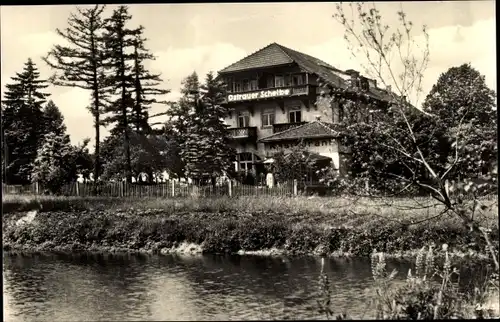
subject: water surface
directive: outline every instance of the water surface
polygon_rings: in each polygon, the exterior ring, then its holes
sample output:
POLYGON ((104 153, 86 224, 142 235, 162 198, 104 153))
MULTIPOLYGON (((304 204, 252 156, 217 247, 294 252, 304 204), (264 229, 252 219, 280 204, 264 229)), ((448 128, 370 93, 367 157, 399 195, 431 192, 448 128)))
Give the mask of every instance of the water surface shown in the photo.
MULTIPOLYGON (((286 259, 249 256, 200 256, 92 255, 69 255, 47 254, 26 255, 7 253, 4 257, 3 279, 4 283, 4 321, 82 321, 175 320, 285 319, 307 319, 324 318, 318 312, 318 280, 321 268, 321 258, 304 258, 286 259)), ((326 259, 324 268, 330 278, 333 290, 332 300, 337 312, 347 311, 351 316, 358 318, 370 318, 368 289, 373 283, 369 259, 326 259)), ((400 278, 404 278, 409 266, 407 262, 388 262, 388 269, 398 268, 400 278)))

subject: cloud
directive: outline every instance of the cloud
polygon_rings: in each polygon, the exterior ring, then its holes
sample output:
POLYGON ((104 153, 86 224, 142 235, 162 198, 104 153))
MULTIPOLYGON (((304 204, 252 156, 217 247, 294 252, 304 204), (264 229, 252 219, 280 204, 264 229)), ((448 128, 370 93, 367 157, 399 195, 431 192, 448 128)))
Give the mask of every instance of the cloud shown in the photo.
MULTIPOLYGON (((485 20, 481 20, 469 26, 448 26, 439 28, 429 29, 429 42, 430 60, 422 81, 423 93, 419 100, 419 104, 436 82, 440 74, 446 72, 449 68, 466 63, 471 63, 472 67, 477 69, 485 77, 486 83, 491 89, 496 89, 496 49, 495 18, 485 20)), ((363 72, 361 65, 367 60, 353 58, 343 37, 335 37, 321 44, 302 49, 307 53, 323 60, 338 68, 345 70, 352 68, 363 72)), ((401 72, 403 67, 396 59, 392 67, 396 73, 401 72)), ((424 35, 415 37, 416 44, 422 47, 425 43, 424 35)))
POLYGON ((181 81, 194 71, 196 71, 202 81, 209 71, 213 71, 214 73, 232 63, 245 57, 247 54, 244 50, 231 44, 225 43, 216 43, 208 46, 198 46, 187 48, 176 48, 170 47, 165 51, 161 51, 155 52, 156 60, 150 64, 154 70, 162 72, 164 79, 168 79, 171 91, 178 91, 181 85, 181 81))

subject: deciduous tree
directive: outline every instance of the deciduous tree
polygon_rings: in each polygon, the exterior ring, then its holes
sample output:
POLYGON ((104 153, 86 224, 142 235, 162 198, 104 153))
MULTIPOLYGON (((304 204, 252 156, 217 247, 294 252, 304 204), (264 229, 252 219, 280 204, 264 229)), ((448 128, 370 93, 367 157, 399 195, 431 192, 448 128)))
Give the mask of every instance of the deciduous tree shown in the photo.
POLYGON ((315 161, 311 158, 311 154, 301 141, 297 146, 293 146, 291 150, 287 152, 281 151, 273 155, 273 162, 271 167, 277 181, 280 182, 288 182, 296 179, 300 184, 306 181, 307 177, 319 169, 316 165, 315 161))
MULTIPOLYGON (((458 130, 454 132, 452 147, 453 160, 443 167, 436 166, 435 150, 426 148, 427 141, 437 139, 433 135, 421 141, 415 127, 433 119, 440 121, 439 116, 424 110, 420 111, 416 109, 419 95, 422 91, 421 86, 424 71, 429 60, 428 37, 425 26, 422 29, 424 44, 418 44, 413 33, 413 25, 402 10, 398 12, 400 24, 389 27, 383 20, 375 5, 357 4, 350 3, 353 15, 349 17, 341 4, 337 4, 337 12, 334 16, 345 30, 345 38, 351 46, 352 54, 364 60, 363 67, 367 75, 376 78, 378 84, 391 85, 395 91, 387 90, 389 107, 386 114, 398 118, 394 120, 380 121, 383 132, 387 139, 381 141, 380 146, 400 160, 409 176, 404 175, 390 174, 402 183, 402 191, 413 186, 426 190, 444 208, 435 218, 450 212, 454 214, 478 236, 483 236, 488 244, 496 269, 500 270, 496 251, 490 240, 488 231, 480 226, 477 220, 478 214, 488 207, 477 199, 475 195, 472 205, 463 202, 460 197, 450 194, 450 176, 468 150, 461 150, 462 143, 457 133, 461 131, 468 106, 455 106, 454 110, 442 114, 453 115, 454 120, 459 119, 458 130), (411 118, 414 113, 418 114, 418 118, 411 118), (396 131, 398 135, 392 135, 396 131)), ((359 101, 366 98, 366 93, 361 93, 351 86, 348 90, 340 89, 336 91, 351 94, 349 100, 355 105, 359 105, 359 101)), ((463 186, 463 191, 471 191, 475 184, 471 182, 463 186)), ((335 100, 336 95, 331 95, 331 90, 327 89, 329 95, 335 100)), ((470 100, 467 94, 464 101, 470 100)), ((469 81, 475 82, 477 77, 469 81)))

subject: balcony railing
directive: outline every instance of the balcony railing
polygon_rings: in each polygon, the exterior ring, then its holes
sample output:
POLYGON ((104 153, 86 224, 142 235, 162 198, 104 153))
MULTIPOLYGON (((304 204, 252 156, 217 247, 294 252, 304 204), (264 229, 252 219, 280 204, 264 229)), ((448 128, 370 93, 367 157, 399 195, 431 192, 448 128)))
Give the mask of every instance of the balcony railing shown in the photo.
POLYGON ((302 86, 298 86, 292 87, 292 95, 296 96, 297 95, 308 95, 309 93, 309 85, 304 85, 302 86))
POLYGON ((249 101, 265 99, 276 99, 285 97, 298 96, 304 96, 309 95, 313 91, 315 86, 306 84, 304 85, 298 85, 283 87, 264 88, 248 91, 229 92, 226 97, 225 102, 231 103, 229 102, 249 101))
POLYGON ((229 133, 229 136, 234 139, 255 139, 257 136, 257 127, 240 127, 238 128, 230 128, 228 129, 229 133))
POLYGON ((308 122, 299 122, 297 123, 283 123, 273 124, 273 134, 281 132, 307 123, 308 122))

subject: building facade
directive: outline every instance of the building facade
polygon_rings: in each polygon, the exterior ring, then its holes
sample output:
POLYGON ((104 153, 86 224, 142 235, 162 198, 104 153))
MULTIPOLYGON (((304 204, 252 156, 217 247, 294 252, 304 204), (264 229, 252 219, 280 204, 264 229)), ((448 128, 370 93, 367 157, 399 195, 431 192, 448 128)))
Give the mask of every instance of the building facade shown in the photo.
POLYGON ((336 125, 342 120, 344 113, 343 108, 338 103, 320 99, 320 82, 336 88, 346 88, 353 82, 365 91, 367 95, 379 99, 383 90, 379 89, 374 81, 361 76, 355 71, 342 71, 318 59, 275 43, 273 43, 219 71, 219 75, 229 87, 225 103, 230 111, 225 120, 234 146, 238 154, 234 169, 241 171, 263 172, 263 163, 271 159, 274 153, 281 150, 285 152, 302 140, 311 154, 319 160, 329 160, 334 168, 341 171, 345 167, 343 155, 346 151, 340 146, 338 138, 341 133, 336 125))

